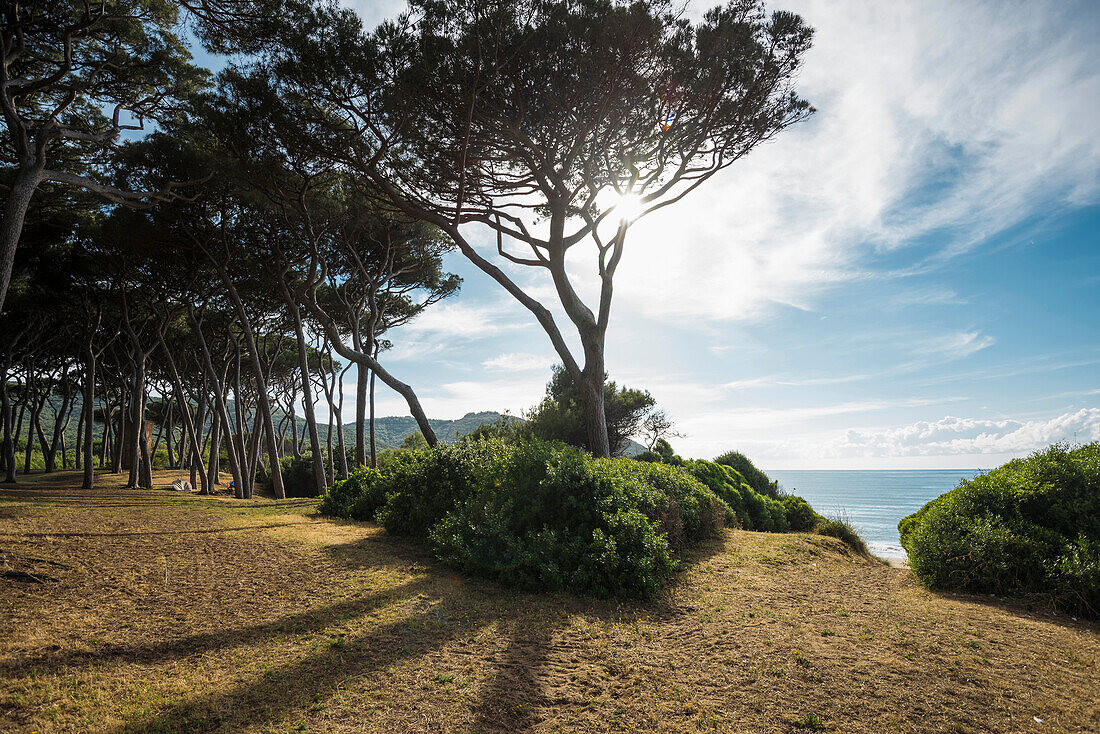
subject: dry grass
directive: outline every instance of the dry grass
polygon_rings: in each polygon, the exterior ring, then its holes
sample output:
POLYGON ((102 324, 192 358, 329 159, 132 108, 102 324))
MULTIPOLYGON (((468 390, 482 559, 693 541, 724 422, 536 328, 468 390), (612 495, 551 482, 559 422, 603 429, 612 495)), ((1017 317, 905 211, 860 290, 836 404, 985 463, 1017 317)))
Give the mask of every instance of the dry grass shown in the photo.
POLYGON ((15 731, 117 731, 520 732, 613 731, 830 732, 1100 732, 1100 637, 1096 626, 993 599, 932 594, 918 587, 905 571, 854 558, 834 538, 733 532, 699 554, 668 596, 651 605, 619 605, 569 597, 520 594, 456 574, 374 526, 335 523, 316 517, 313 501, 244 501, 118 489, 105 476, 102 489, 83 493, 71 474, 28 479, 22 488, 0 490, 0 548, 4 567, 43 577, 43 584, 0 577, 0 729, 15 731))

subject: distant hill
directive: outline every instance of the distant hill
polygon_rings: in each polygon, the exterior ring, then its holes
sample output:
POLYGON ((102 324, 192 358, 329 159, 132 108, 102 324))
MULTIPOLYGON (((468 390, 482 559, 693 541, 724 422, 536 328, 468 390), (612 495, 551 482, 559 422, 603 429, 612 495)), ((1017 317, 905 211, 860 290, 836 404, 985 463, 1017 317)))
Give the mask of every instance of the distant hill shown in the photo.
MULTIPOLYGON (((506 416, 496 411, 470 412, 456 420, 429 420, 440 442, 450 443, 462 436, 472 432, 482 425, 495 422, 506 416)), ((397 448, 406 436, 419 430, 412 416, 390 416, 376 419, 376 440, 379 448, 397 448)), ((347 423, 343 427, 346 445, 354 445, 355 435, 355 423, 347 423)), ((643 446, 631 440, 623 454, 627 456, 633 456, 645 450, 643 446)), ((321 426, 322 441, 327 435, 327 426, 321 426)), ((299 430, 304 430, 305 424, 304 419, 299 419, 299 430)), ((515 416, 509 416, 515 420, 523 420, 515 416)))
MULTIPOLYGON (((473 431, 483 424, 496 422, 505 415, 494 411, 470 412, 457 420, 431 420, 431 424, 440 441, 449 443, 473 431)), ((410 416, 388 416, 375 419, 377 448, 398 448, 404 438, 418 429, 414 419, 410 416)), ((67 445, 71 449, 75 443, 81 402, 78 397, 65 435, 67 445)), ((347 423, 343 425, 345 444, 354 447, 355 435, 355 423, 347 423)), ((52 431, 52 418, 47 408, 42 417, 43 429, 49 437, 52 431)), ((624 454, 632 457, 645 449, 639 444, 631 440, 624 454)), ((322 421, 319 425, 321 442, 327 440, 327 424, 322 421)), ((299 436, 306 430, 305 417, 297 417, 299 436)), ((27 427, 24 423, 21 438, 25 438, 27 427)), ((281 413, 275 413, 276 423, 281 419, 281 413)), ((97 424, 96 433, 97 439, 102 428, 97 424)), ((233 402, 229 401, 229 410, 234 410, 233 402)), ((512 416, 516 421, 523 419, 512 416)))
MULTIPOLYGON (((470 412, 458 419, 452 420, 430 419, 430 423, 440 441, 449 443, 464 435, 472 432, 483 424, 492 423, 505 416, 494 411, 470 412)), ((410 416, 389 416, 375 419, 377 447, 382 448, 397 448, 406 436, 418 430, 415 420, 410 416)), ((355 435, 355 423, 343 424, 344 437, 346 445, 354 445, 355 435)), ((322 440, 327 437, 327 425, 320 425, 322 440)), ((300 431, 305 429, 305 420, 300 418, 298 422, 300 431)))

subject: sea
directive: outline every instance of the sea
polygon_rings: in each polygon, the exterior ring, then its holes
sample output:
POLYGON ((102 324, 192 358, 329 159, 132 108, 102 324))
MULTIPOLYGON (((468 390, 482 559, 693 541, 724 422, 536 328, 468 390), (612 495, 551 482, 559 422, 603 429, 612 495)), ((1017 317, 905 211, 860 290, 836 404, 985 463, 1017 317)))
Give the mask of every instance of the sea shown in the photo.
POLYGON ((954 488, 961 479, 968 479, 978 474, 977 470, 769 470, 767 475, 778 482, 783 491, 803 497, 818 513, 827 517, 844 516, 858 531, 874 554, 885 558, 905 560, 907 555, 900 543, 897 525, 901 519, 914 512, 929 501, 954 488))

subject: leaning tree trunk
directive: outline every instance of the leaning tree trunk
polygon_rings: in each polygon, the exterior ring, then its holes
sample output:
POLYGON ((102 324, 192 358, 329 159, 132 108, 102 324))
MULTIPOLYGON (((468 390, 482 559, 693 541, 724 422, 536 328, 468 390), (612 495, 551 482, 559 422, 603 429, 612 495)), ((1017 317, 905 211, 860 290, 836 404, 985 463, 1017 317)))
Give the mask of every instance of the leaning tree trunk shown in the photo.
POLYGON ((311 294, 310 310, 316 315, 332 346, 341 357, 355 362, 360 370, 367 368, 376 373, 385 384, 404 398, 417 425, 429 446, 438 445, 438 439, 412 387, 396 378, 381 366, 371 355, 349 348, 342 342, 334 321, 324 312, 314 298, 316 294, 311 294))
POLYGON ((279 460, 279 456, 266 381, 262 371, 260 356, 251 325, 248 320, 246 311, 237 291, 224 267, 219 262, 217 266, 223 282, 236 308, 251 360, 256 386, 258 409, 261 413, 271 468, 270 475, 273 491, 277 499, 285 499, 285 494, 279 460))
POLYGON ((303 392, 303 404, 311 448, 314 479, 319 496, 325 491, 326 485, 315 413, 310 387, 308 352, 299 306, 294 300, 284 280, 280 276, 279 281, 287 307, 292 315, 299 360, 303 392))
MULTIPOLYGON (((212 384, 217 409, 215 417, 229 426, 228 411, 219 379, 214 369, 210 353, 199 323, 191 311, 190 315, 203 354, 204 362, 212 384)), ((235 495, 239 498, 243 498, 242 468, 239 464, 235 451, 229 450, 228 455, 231 472, 233 476, 236 490, 235 495)))
POLYGON ((13 435, 13 408, 8 389, 8 372, 5 370, 0 373, 0 419, 3 425, 3 450, 5 474, 5 483, 16 483, 14 442, 16 441, 13 435))
POLYGON ((20 165, 4 206, 3 220, 0 224, 0 311, 5 302, 14 264, 16 250, 22 233, 25 216, 38 183, 43 166, 25 162, 20 165))
MULTIPOLYGON (((192 470, 192 483, 195 479, 194 473, 196 468, 201 472, 201 494, 205 495, 210 493, 208 481, 202 464, 201 445, 198 440, 194 423, 187 405, 182 383, 172 354, 162 338, 160 343, 165 355, 177 400, 183 419, 185 432, 191 448, 192 470)), ((183 439, 181 439, 180 452, 180 461, 183 461, 183 439)))

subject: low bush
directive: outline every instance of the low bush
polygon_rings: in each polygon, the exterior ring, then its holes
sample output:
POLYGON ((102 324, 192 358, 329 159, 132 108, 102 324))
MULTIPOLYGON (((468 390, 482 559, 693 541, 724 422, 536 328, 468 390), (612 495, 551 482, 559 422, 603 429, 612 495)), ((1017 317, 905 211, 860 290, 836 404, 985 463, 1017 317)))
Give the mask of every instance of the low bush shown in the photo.
MULTIPOLYGON (((284 490, 286 497, 318 497, 318 489, 313 475, 312 454, 308 452, 299 457, 285 456, 280 459, 280 464, 284 490)), ((265 483, 270 483, 270 478, 264 478, 265 483)))
POLYGON ((854 551, 865 558, 871 558, 871 554, 865 543, 847 517, 840 515, 833 518, 820 518, 814 529, 817 534, 833 537, 842 541, 854 551))
POLYGON ((818 515, 803 498, 793 495, 783 495, 778 498, 784 508, 789 529, 796 532, 809 531, 825 520, 822 516, 818 515))
POLYGON ((381 488, 381 474, 376 470, 369 467, 358 466, 351 473, 348 479, 335 482, 322 496, 322 500, 318 508, 320 513, 331 516, 362 521, 373 520, 378 509, 384 502, 385 498, 381 488))
POLYGON ((674 568, 674 551, 708 537, 724 523, 731 510, 706 487, 680 468, 625 459, 600 460, 560 443, 535 440, 507 443, 497 440, 464 441, 402 454, 381 475, 370 475, 334 485, 322 502, 322 513, 362 519, 371 515, 389 531, 428 540, 436 556, 451 565, 527 589, 566 590, 603 597, 651 597, 661 589, 674 568))
POLYGON ((900 535, 914 573, 929 587, 1018 596, 1041 593, 1066 610, 1094 617, 1100 616, 1100 442, 1072 449, 1060 444, 962 482, 953 490, 932 501, 899 523, 900 535))
POLYGON ((785 507, 779 500, 760 494, 753 489, 736 470, 729 466, 703 460, 686 461, 684 465, 693 476, 709 488, 728 505, 742 528, 749 530, 783 532, 790 528, 785 507))
POLYGON ((774 498, 779 495, 778 482, 770 479, 764 472, 760 470, 744 455, 738 452, 730 451, 714 459, 714 463, 724 465, 736 470, 743 479, 753 490, 762 495, 774 498))

